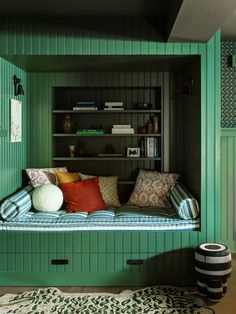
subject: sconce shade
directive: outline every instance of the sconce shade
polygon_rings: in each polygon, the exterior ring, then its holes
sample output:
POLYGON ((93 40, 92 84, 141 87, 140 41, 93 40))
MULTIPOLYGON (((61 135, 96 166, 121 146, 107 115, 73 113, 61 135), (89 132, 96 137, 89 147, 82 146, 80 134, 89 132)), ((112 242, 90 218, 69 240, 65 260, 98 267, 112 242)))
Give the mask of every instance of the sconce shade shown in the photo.
POLYGON ((20 96, 24 95, 24 91, 22 85, 20 84, 18 84, 17 91, 17 95, 15 96, 20 96))
POLYGON ((18 79, 16 75, 14 75, 13 78, 14 90, 14 94, 15 96, 19 96, 24 95, 24 91, 21 83, 21 79, 19 77, 18 79))

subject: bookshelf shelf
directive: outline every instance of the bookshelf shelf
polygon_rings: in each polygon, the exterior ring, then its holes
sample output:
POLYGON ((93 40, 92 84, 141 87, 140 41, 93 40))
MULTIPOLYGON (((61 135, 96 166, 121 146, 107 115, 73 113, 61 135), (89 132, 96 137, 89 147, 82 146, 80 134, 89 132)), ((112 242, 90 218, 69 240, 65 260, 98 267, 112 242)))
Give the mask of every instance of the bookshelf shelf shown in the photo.
POLYGON ((54 87, 53 91, 52 122, 52 163, 53 167, 67 166, 68 170, 74 172, 78 171, 85 174, 108 176, 118 176, 119 187, 120 191, 120 199, 126 201, 131 192, 131 188, 134 183, 140 168, 162 170, 163 157, 162 152, 163 131, 162 116, 163 114, 161 96, 161 88, 157 86, 124 86, 100 87, 85 86, 81 87, 54 87), (98 110, 71 110, 79 102, 95 102, 98 110), (124 105, 124 110, 101 110, 106 102, 122 102, 124 105), (112 133, 113 124, 133 129, 135 133, 117 134, 112 133), (73 123, 73 128, 72 133, 68 134, 64 133, 63 125, 64 119, 68 114, 73 123), (147 128, 148 121, 153 121, 154 116, 158 117, 159 129, 159 133, 154 133, 147 128), (76 134, 75 132, 81 130, 101 130, 105 132, 102 134, 76 134), (113 147, 115 153, 122 154, 122 156, 99 156, 99 154, 103 154, 108 152, 107 147, 113 147), (141 103, 152 104, 151 109, 138 109, 141 103), (76 146, 75 157, 70 157, 70 153, 69 146, 76 146), (126 154, 136 148, 137 153, 136 157, 128 157, 126 154), (150 131, 147 133, 140 132, 145 128, 150 131))
POLYGON ((55 133, 54 132, 53 137, 89 137, 160 137, 161 135, 160 133, 156 134, 152 133, 153 134, 134 133, 136 134, 113 134, 109 133, 101 134, 69 134, 59 133, 55 133))

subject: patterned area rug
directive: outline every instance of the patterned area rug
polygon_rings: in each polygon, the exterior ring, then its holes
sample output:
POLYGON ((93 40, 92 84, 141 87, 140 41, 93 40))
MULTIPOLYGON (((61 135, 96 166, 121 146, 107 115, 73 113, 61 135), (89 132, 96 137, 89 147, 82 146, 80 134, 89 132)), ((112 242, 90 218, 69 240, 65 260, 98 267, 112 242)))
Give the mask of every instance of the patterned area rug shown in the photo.
POLYGON ((170 287, 166 286, 158 287, 155 286, 133 291, 129 290, 125 290, 119 294, 101 293, 64 293, 56 288, 46 288, 24 293, 18 295, 8 294, 0 297, 0 314, 12 313, 31 314, 45 314, 52 313, 69 314, 76 313, 83 314, 98 313, 105 314, 109 313, 120 314, 142 314, 146 313, 148 314, 171 313, 175 314, 179 313, 210 314, 214 313, 214 310, 207 308, 202 300, 188 293, 183 289, 175 287, 170 287))

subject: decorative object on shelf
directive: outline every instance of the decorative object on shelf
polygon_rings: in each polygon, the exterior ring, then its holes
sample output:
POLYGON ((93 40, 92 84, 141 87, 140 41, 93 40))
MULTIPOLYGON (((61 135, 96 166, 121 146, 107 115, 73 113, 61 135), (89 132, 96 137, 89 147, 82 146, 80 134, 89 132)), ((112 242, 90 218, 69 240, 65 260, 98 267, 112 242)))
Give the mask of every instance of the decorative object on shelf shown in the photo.
POLYGON ((77 146, 71 145, 69 147, 69 153, 70 157, 74 158, 75 157, 76 147, 77 146))
POLYGON ((146 126, 143 126, 139 128, 139 133, 144 134, 148 133, 147 132, 147 130, 146 126))
POLYGON ((19 77, 18 79, 16 75, 13 76, 14 92, 14 96, 20 96, 24 95, 24 91, 21 83, 21 79, 19 77))
POLYGON ((68 134, 72 133, 73 127, 73 122, 69 114, 68 113, 65 117, 65 119, 63 121, 63 125, 64 133, 68 134))
POLYGON ((153 124, 152 129, 153 129, 153 133, 156 134, 160 133, 159 132, 159 121, 158 116, 155 115, 152 120, 153 124))
POLYGON ((140 157, 140 147, 128 147, 127 150, 127 157, 140 157))
POLYGON ((124 106, 123 102, 105 102, 104 109, 105 110, 124 110, 124 106))
POLYGON ((151 110, 152 108, 152 104, 151 103, 139 102, 141 103, 137 103, 136 108, 136 109, 143 110, 151 110))
POLYGON ((147 123, 147 133, 149 134, 153 133, 153 125, 151 120, 150 119, 147 123))
POLYGON ((115 150, 112 144, 107 144, 104 150, 104 153, 107 154, 114 154, 115 152, 115 150))

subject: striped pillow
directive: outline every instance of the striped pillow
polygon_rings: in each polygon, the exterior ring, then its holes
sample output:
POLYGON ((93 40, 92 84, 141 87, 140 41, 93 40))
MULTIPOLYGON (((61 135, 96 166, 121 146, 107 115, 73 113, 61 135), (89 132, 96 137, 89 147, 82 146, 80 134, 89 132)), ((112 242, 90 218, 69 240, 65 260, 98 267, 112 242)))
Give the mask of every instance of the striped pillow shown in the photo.
POLYGON ((190 193, 184 186, 179 183, 177 183, 171 188, 170 193, 170 199, 172 204, 175 208, 179 216, 183 219, 195 219, 199 214, 199 207, 198 202, 190 193))
POLYGON ((0 209, 0 215, 4 220, 9 221, 13 221, 21 216, 26 212, 32 207, 31 195, 33 191, 33 187, 30 185, 28 185, 9 197, 1 204, 0 209))

